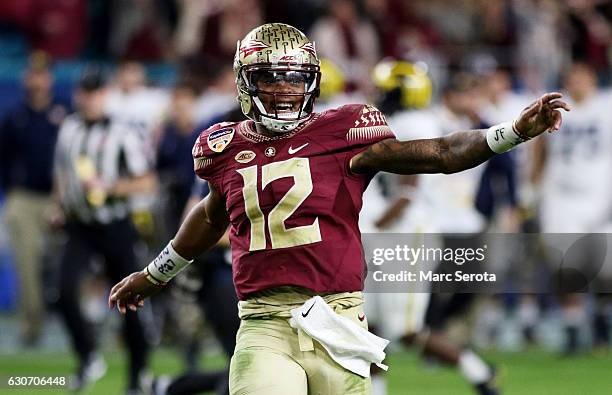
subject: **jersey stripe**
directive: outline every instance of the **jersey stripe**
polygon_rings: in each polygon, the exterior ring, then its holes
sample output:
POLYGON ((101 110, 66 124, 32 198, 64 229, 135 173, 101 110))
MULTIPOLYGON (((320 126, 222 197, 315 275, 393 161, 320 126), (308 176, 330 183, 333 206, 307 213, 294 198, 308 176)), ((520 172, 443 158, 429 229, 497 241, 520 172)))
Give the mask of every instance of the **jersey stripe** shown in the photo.
POLYGON ((388 126, 384 125, 385 126, 378 126, 355 128, 350 128, 346 135, 346 138, 348 141, 363 140, 367 141, 372 140, 378 140, 385 137, 394 138, 395 136, 391 130, 388 126))

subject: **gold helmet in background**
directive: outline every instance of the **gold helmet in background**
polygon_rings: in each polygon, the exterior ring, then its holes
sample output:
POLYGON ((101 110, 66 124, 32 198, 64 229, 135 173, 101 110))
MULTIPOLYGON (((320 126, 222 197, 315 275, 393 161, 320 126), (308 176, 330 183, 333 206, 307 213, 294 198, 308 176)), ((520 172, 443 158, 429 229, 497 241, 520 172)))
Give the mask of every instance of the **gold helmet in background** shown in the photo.
POLYGON ((344 92, 346 85, 346 79, 342 70, 334 63, 328 59, 322 58, 320 62, 321 79, 320 86, 320 99, 326 101, 343 92, 344 92))
POLYGON ((314 44, 299 30, 289 25, 278 23, 270 23, 257 27, 250 32, 238 43, 233 66, 236 77, 238 92, 238 98, 243 113, 249 118, 264 125, 269 130, 282 133, 295 129, 298 125, 309 117, 312 112, 315 99, 319 94, 320 74, 319 63, 314 44), (304 93, 279 93, 263 92, 259 90, 257 82, 263 80, 272 82, 283 80, 293 83, 304 83, 304 93), (301 95, 301 103, 298 111, 287 112, 279 110, 277 104, 283 104, 276 96, 294 96, 301 95), (273 109, 269 114, 266 110, 259 96, 264 94, 273 96, 273 109))
POLYGON ((427 107, 431 101, 432 93, 432 83, 427 74, 426 67, 417 64, 404 61, 390 60, 383 60, 377 64, 373 70, 372 75, 373 82, 382 95, 393 93, 399 94, 397 98, 400 106, 405 109, 419 109, 427 107))

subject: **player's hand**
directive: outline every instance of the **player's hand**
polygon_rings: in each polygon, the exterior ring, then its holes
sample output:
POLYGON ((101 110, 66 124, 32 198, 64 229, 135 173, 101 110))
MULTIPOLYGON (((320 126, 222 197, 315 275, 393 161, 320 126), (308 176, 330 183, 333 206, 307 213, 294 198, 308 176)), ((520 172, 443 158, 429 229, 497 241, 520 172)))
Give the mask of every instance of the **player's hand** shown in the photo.
POLYGON ((144 299, 153 295, 163 289, 163 285, 155 285, 147 279, 145 271, 140 271, 131 274, 115 285, 111 290, 108 301, 109 308, 113 309, 116 305, 121 314, 126 314, 127 310, 136 311, 144 305, 144 299))
POLYGON ((552 132, 557 130, 561 127, 562 119, 560 109, 570 112, 570 106, 561 99, 563 95, 557 92, 545 94, 522 111, 521 115, 515 122, 514 126, 519 133, 530 138, 535 137, 547 131, 552 132))

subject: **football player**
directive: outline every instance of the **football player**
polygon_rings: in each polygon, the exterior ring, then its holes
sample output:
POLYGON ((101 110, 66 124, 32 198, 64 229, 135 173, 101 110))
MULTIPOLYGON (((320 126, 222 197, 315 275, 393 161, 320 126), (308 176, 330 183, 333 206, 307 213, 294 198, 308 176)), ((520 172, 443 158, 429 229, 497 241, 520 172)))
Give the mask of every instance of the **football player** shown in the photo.
POLYGON ((121 313, 139 308, 147 297, 157 292, 196 256, 215 244, 229 227, 232 252, 234 282, 239 300, 239 315, 242 320, 230 366, 230 393, 235 394, 366 394, 370 392, 369 362, 380 363, 382 350, 387 343, 369 333, 363 311, 364 258, 358 225, 362 194, 374 174, 381 171, 403 174, 459 172, 481 163, 493 156, 546 131, 558 130, 561 123, 560 109, 570 110, 559 93, 548 93, 524 110, 515 122, 497 125, 487 130, 459 132, 440 138, 404 142, 397 140, 379 110, 369 105, 349 105, 320 113, 312 112, 320 81, 319 64, 314 45, 303 33, 289 25, 274 23, 257 27, 238 42, 234 65, 241 108, 250 121, 216 124, 201 134, 193 149, 195 172, 210 183, 210 195, 191 210, 174 238, 156 259, 143 270, 132 274, 114 286, 109 296, 109 307, 117 307, 121 313), (322 321, 338 324, 321 335, 322 321), (356 339, 368 339, 366 348, 356 339), (352 337, 336 336, 339 331, 352 337), (355 352, 339 355, 338 350, 355 352), (318 336, 316 343, 308 333, 318 336))
MULTIPOLYGON (((571 233, 578 234, 606 232, 605 226, 612 213, 612 188, 610 182, 600 182, 609 178, 609 172, 612 167, 612 114, 609 110, 612 105, 612 93, 598 88, 596 74, 592 67, 576 61, 564 74, 563 87, 576 111, 563 128, 562 138, 549 141, 538 139, 535 144, 536 152, 532 174, 533 179, 541 184, 541 203, 539 208, 542 231, 548 233, 571 233)), ((579 333, 587 318, 586 295, 561 291, 566 339, 564 354, 571 355, 579 351, 579 333)), ((610 273, 611 265, 602 261, 597 244, 598 237, 585 238, 584 249, 578 254, 579 258, 567 254, 564 258, 564 268, 570 268, 594 280, 594 285, 612 277, 610 273)), ((610 343, 609 333, 610 327, 605 314, 605 306, 600 298, 593 321, 594 340, 601 345, 610 343)))

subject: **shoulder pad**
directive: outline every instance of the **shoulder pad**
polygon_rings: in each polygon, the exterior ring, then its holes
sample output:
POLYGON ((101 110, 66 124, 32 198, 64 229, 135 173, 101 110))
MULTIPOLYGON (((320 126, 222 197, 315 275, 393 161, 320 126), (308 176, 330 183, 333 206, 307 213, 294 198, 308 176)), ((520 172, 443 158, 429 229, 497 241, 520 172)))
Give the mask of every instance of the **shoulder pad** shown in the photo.
POLYGON ((361 128, 381 126, 387 126, 386 120, 383 114, 374 106, 365 104, 349 104, 329 110, 322 113, 323 118, 336 122, 340 122, 350 128, 361 128))
POLYGON ((376 107, 365 104, 349 104, 326 112, 325 117, 339 127, 334 129, 343 134, 342 138, 350 144, 371 144, 387 138, 394 138, 395 136, 388 125, 385 117, 376 107))
POLYGON ((353 117, 353 125, 350 125, 354 128, 363 128, 381 126, 387 126, 387 122, 385 116, 375 107, 371 105, 364 105, 354 106, 351 108, 353 117))

